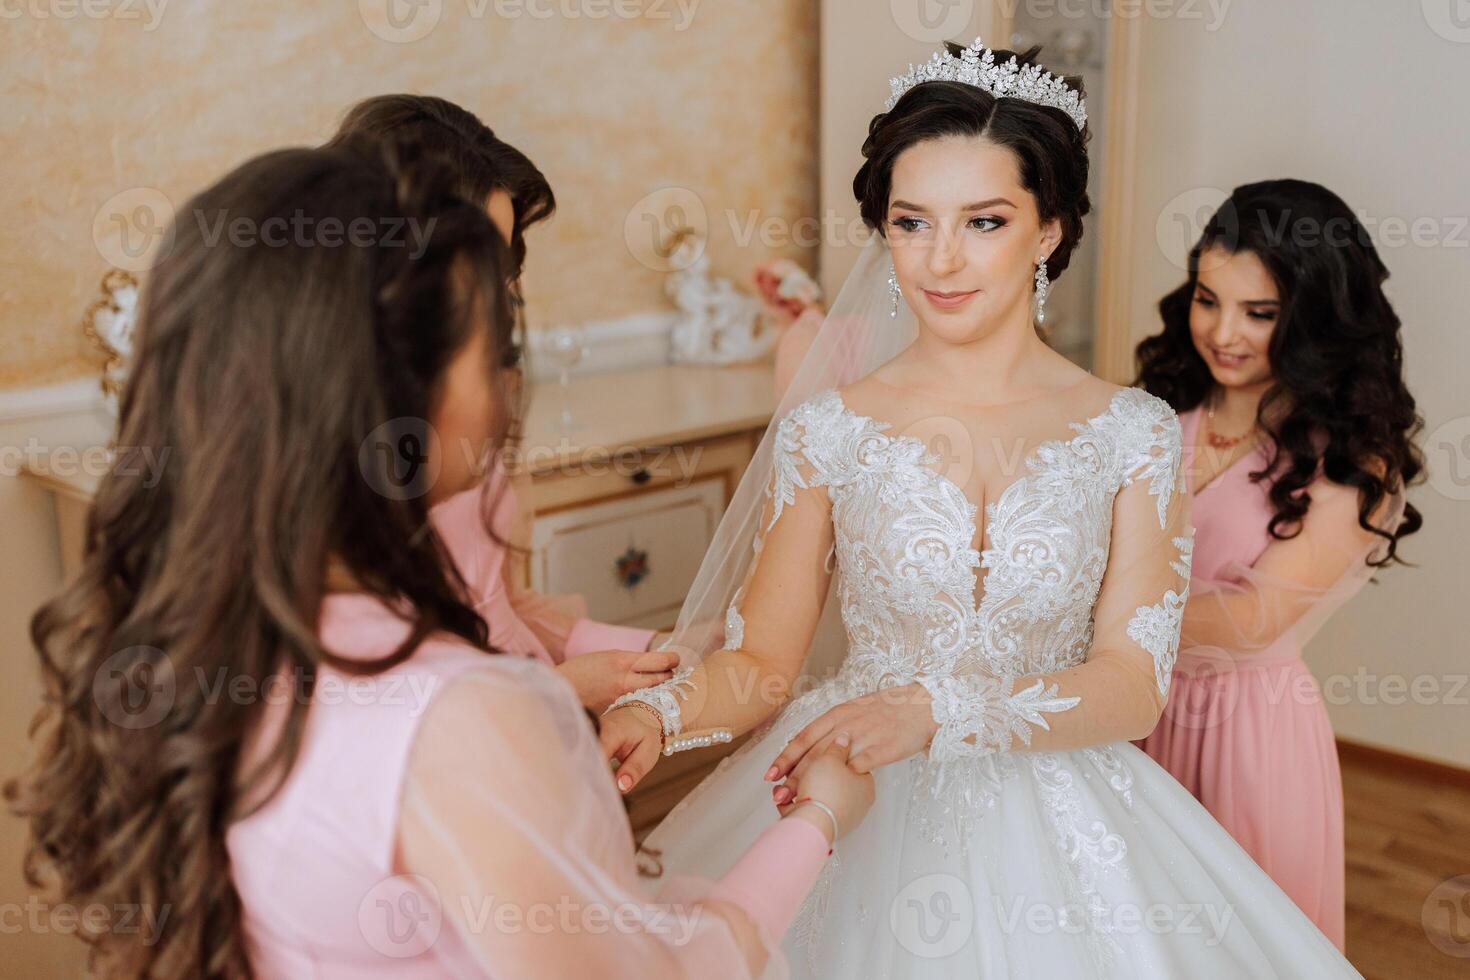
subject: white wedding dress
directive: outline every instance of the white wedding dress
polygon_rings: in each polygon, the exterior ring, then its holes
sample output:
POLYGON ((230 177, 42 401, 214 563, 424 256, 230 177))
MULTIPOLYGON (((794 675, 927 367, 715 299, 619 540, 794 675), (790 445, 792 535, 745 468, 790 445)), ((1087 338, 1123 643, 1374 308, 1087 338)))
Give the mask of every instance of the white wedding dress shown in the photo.
MULTIPOLYGON (((896 425, 853 411, 836 388, 809 397, 779 421, 768 491, 770 527, 779 527, 785 507, 828 506, 846 653, 838 672, 794 699, 676 807, 645 843, 669 873, 718 877, 777 816, 763 773, 791 737, 833 705, 882 688, 922 681, 945 707, 947 722, 928 754, 876 770, 876 803, 861 824, 841 841, 783 944, 793 977, 878 978, 1321 978, 1359 976, 1335 948, 1175 779, 1109 727, 1141 713, 1154 718, 1167 690, 1187 586, 1192 530, 1181 513, 1179 423, 1166 403, 1137 389, 1116 389, 1104 411, 1068 426, 1073 436, 1033 440, 1020 475, 985 505, 984 548, 973 545, 978 508, 955 481, 936 471, 921 439, 887 434, 896 425), (1105 683, 1078 667, 1103 651, 1145 679, 1128 681, 1122 666, 1105 683), (1041 739, 1065 732, 1080 748, 1036 751, 1041 739), (993 678, 1022 679, 1045 674, 1045 684, 1025 680, 996 696, 993 678)), ((738 649, 761 624, 731 603, 724 646, 738 649)), ((1031 405, 1030 427, 1040 417, 1058 425, 1057 405, 1031 405)))

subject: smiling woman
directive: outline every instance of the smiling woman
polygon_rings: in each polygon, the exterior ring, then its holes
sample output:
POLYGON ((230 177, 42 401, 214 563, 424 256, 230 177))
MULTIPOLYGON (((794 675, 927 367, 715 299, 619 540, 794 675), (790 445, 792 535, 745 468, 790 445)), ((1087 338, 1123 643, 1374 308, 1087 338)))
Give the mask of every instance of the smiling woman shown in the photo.
POLYGON ((1298 180, 1274 180, 1238 187, 1215 213, 1189 255, 1189 279, 1159 303, 1165 330, 1139 344, 1140 382, 1180 411, 1198 543, 1189 602, 1185 609, 1174 699, 1143 747, 1184 784, 1340 947, 1345 945, 1345 856, 1343 798, 1334 735, 1318 684, 1302 659, 1302 649, 1326 620, 1395 556, 1400 539, 1418 530, 1423 519, 1404 491, 1422 476, 1423 462, 1411 436, 1421 423, 1401 372, 1400 322, 1381 287, 1388 273, 1367 233, 1345 202, 1320 185, 1298 180))
POLYGON ((706 558, 672 641, 690 660, 667 685, 628 694, 604 717, 603 745, 634 783, 679 735, 719 728, 755 734, 646 839, 673 873, 705 872, 758 836, 781 814, 810 805, 809 769, 841 745, 850 768, 875 775, 877 803, 824 874, 789 947, 798 977, 1177 976, 1228 978, 1251 975, 1355 976, 1338 952, 1176 781, 1127 743, 1154 728, 1170 689, 1193 548, 1177 417, 1162 399, 1089 376, 1039 337, 1032 297, 1068 264, 1088 208, 1085 117, 1071 83, 1034 64, 1035 53, 992 52, 977 44, 894 81, 895 102, 872 121, 854 188, 873 236, 793 380, 706 558), (1131 909, 1213 908, 1218 929, 1139 930, 1123 924, 1131 909), (1020 907, 1057 916, 1065 929, 1007 929, 1006 914, 1020 907), (934 901, 952 911, 939 938, 910 912, 934 901), (839 662, 834 676, 803 676, 808 660, 833 648, 839 662), (774 808, 751 799, 764 785, 774 808))

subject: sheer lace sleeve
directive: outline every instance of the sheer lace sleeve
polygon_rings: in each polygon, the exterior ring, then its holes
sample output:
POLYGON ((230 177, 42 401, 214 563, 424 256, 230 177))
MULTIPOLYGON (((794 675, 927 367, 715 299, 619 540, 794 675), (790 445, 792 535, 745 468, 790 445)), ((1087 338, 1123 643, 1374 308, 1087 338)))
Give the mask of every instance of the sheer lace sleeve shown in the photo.
POLYGON ((768 719, 789 698, 825 606, 833 575, 834 532, 829 487, 844 478, 839 454, 843 418, 835 392, 826 392, 798 405, 777 424, 771 468, 747 574, 726 613, 723 645, 696 665, 681 667, 670 682, 624 695, 612 707, 636 700, 652 704, 664 718, 666 736, 691 735, 721 727, 738 736, 768 719))
POLYGON ((1162 400, 1150 399, 1154 414, 1123 449, 1118 488, 1113 500, 1111 537, 1106 568, 1093 609, 1091 646, 1085 663, 1048 674, 1012 678, 971 671, 949 676, 927 676, 919 679, 932 698, 932 715, 939 728, 930 746, 930 758, 939 761, 1011 750, 1065 750, 1141 737, 1153 729, 1164 706, 1179 641, 1180 622, 1188 595, 1193 535, 1182 478, 1180 423, 1162 400))
POLYGON ((743 978, 758 975, 768 965, 778 976, 784 972, 775 940, 815 878, 828 848, 822 833, 799 821, 781 820, 736 865, 731 884, 674 878, 650 899, 637 875, 631 833, 590 725, 570 689, 541 664, 499 656, 450 682, 433 700, 417 732, 402 793, 396 870, 426 879, 443 925, 490 976, 550 980, 585 975, 593 963, 600 978, 743 978), (751 896, 751 866, 776 887, 751 896), (757 902, 773 902, 779 907, 773 920, 757 902), (783 885, 797 900, 781 899, 783 885))

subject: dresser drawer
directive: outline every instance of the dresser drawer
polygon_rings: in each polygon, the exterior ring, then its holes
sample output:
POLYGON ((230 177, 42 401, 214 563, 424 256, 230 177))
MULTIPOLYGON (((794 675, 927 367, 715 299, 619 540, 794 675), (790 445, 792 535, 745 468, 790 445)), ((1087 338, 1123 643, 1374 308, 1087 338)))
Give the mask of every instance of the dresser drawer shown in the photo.
POLYGON ((597 503, 536 516, 532 538, 531 586, 545 593, 578 593, 586 598, 589 617, 599 621, 655 628, 673 624, 720 520, 725 506, 725 480, 713 474, 685 485, 653 489, 597 503))

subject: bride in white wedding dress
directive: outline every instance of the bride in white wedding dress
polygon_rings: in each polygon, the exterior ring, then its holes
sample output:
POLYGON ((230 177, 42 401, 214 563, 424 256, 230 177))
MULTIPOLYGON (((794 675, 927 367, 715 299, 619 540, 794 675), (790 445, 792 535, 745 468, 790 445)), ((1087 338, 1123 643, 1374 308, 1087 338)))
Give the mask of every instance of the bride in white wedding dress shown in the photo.
POLYGON ((1353 977, 1358 973, 1182 786, 1128 742, 1151 731, 1166 700, 1189 578, 1191 544, 1178 421, 1163 400, 1092 377, 1046 346, 1036 330, 1048 282, 1065 268, 1088 210, 1085 112, 1074 81, 996 61, 976 41, 896 80, 889 110, 874 119, 854 186, 866 223, 877 231, 803 364, 726 515, 671 641, 686 657, 672 682, 625 696, 603 717, 602 738, 625 792, 665 753, 755 731, 644 843, 670 873, 716 873, 795 802, 780 782, 841 734, 851 739, 849 766, 876 774, 877 801, 863 823, 842 840, 785 946, 793 974, 818 978, 1353 977))

